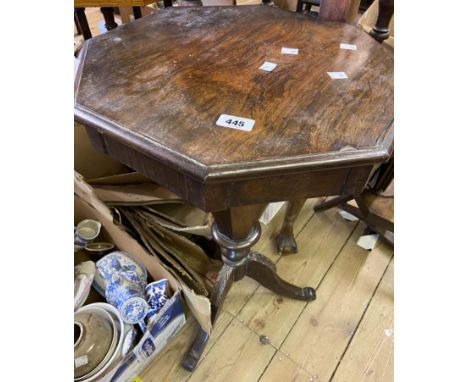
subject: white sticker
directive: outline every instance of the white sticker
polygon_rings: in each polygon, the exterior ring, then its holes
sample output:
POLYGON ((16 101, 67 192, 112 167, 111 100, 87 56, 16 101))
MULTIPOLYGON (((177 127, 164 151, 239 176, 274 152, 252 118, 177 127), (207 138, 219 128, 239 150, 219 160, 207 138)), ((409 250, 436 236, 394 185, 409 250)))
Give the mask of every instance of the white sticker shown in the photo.
POLYGON ((387 337, 389 337, 393 334, 393 330, 390 328, 388 328, 384 330, 384 332, 387 337))
POLYGON ((298 55, 299 51, 300 50, 296 48, 292 48, 282 47, 281 50, 281 54, 287 54, 294 55, 298 55))
POLYGON ((347 79, 348 77, 345 72, 327 72, 327 74, 331 77, 329 78, 336 79, 347 79))
POLYGON ((277 64, 266 61, 259 67, 259 69, 270 72, 271 71, 277 66, 277 64))
POLYGON ((353 44, 351 44, 341 43, 340 45, 340 49, 353 50, 357 50, 357 46, 353 44))
POLYGON ((245 131, 251 131, 255 123, 255 120, 223 114, 222 113, 216 122, 216 125, 240 130, 245 131))
POLYGON ((82 355, 84 356, 79 357, 74 360, 75 366, 75 368, 77 368, 84 365, 88 364, 88 359, 87 355, 82 355))

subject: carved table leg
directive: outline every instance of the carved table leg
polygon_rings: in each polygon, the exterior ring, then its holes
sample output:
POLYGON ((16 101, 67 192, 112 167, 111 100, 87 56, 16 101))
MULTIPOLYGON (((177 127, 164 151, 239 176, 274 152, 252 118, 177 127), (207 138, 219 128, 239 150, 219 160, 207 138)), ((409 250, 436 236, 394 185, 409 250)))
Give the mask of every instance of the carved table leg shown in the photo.
MULTIPOLYGON (((246 275, 254 279, 267 288, 283 296, 295 299, 310 301, 316 298, 314 288, 300 288, 286 282, 277 275, 275 265, 265 257, 257 253, 250 253, 250 248, 259 240, 261 229, 258 220, 267 205, 257 205, 246 207, 236 207, 225 211, 213 213, 215 221, 212 227, 212 234, 215 241, 220 245, 222 257, 224 264, 220 271, 211 296, 211 319, 214 324, 226 296, 233 282, 241 279, 246 275)), ((182 366, 189 371, 194 370, 201 356, 210 335, 199 328, 197 335, 189 351, 186 355, 182 366)))
POLYGON ((105 27, 107 31, 114 29, 118 27, 118 25, 115 21, 114 16, 114 12, 112 7, 101 7, 100 9, 104 17, 105 21, 105 27))
POLYGON ((288 254, 297 253, 297 244, 294 238, 294 234, 293 229, 294 223, 306 200, 307 199, 300 199, 296 200, 287 202, 286 213, 281 230, 280 231, 275 240, 276 240, 278 251, 281 254, 288 254))
POLYGON ((301 288, 287 282, 280 278, 276 272, 276 265, 268 258, 256 252, 253 252, 248 255, 246 262, 246 276, 251 277, 266 288, 275 293, 288 298, 299 300, 310 301, 315 300, 316 296, 314 288, 309 287, 301 288))

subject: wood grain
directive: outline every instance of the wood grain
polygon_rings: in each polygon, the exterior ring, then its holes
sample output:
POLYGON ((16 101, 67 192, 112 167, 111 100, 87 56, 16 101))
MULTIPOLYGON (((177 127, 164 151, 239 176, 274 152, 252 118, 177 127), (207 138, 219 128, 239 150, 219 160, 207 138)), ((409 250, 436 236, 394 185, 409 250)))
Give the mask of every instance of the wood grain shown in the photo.
POLYGON ((77 92, 75 111, 77 118, 120 141, 165 161, 173 166, 184 168, 195 176, 224 176, 232 170, 252 172, 252 170, 282 163, 289 166, 310 167, 341 158, 348 164, 354 161, 373 163, 386 156, 392 143, 385 139, 392 134, 393 106, 393 56, 360 29, 349 25, 316 21, 310 18, 271 7, 247 6, 243 7, 195 7, 164 10, 90 40, 86 45, 87 51, 77 92), (252 132, 216 127, 215 122, 221 113, 251 118, 256 121, 252 132), (346 71, 349 80, 330 80, 326 71, 346 71), (257 69, 266 60, 277 63, 278 67, 270 74, 257 69), (283 55, 279 52, 283 46, 300 48, 299 56, 283 55), (357 44, 359 48, 355 52, 340 50, 340 42, 357 44))
POLYGON ((293 361, 283 353, 278 350, 262 376, 259 380, 261 382, 277 382, 281 381, 288 382, 310 382, 314 380, 313 375, 309 373, 305 370, 300 367, 293 361))
POLYGON ((332 380, 334 382, 357 381, 393 381, 394 377, 394 372, 393 368, 394 338, 393 332, 394 324, 394 297, 393 287, 394 281, 394 262, 392 260, 363 319, 332 380))
POLYGON ((280 349, 301 367, 317 377, 317 381, 328 381, 332 375, 337 365, 353 335, 392 256, 392 250, 381 242, 373 251, 367 252, 355 244, 365 225, 360 224, 351 237, 328 273, 324 281, 317 290, 317 300, 307 305, 280 349))
MULTIPOLYGON (((307 226, 297 237, 299 253, 295 255, 282 257, 278 262, 277 266, 279 274, 288 281, 297 285, 306 285, 316 288, 322 279, 348 239, 356 225, 335 217, 336 211, 332 210, 315 215, 307 226)), ((238 317, 250 328, 258 334, 263 334, 269 336, 272 345, 279 348, 305 306, 305 302, 286 299, 275 295, 264 288, 259 288, 241 311, 238 317)))
MULTIPOLYGON (((323 347, 323 355, 319 359, 325 369, 335 370, 341 357, 341 363, 332 381, 357 381, 364 380, 383 382, 391 381, 390 374, 392 349, 390 345, 392 338, 386 336, 379 350, 378 343, 382 338, 382 330, 394 328, 390 320, 393 302, 391 284, 393 265, 391 262, 348 347, 341 343, 341 351, 345 355, 337 355, 337 351, 328 351, 323 347), (359 378, 367 373, 367 377, 359 378)), ((267 362, 262 358, 263 371, 259 374, 256 358, 250 359, 246 356, 240 357, 236 365, 241 376, 231 370, 232 374, 223 375, 225 382, 237 382, 247 375, 248 380, 255 380, 251 373, 262 382, 291 381, 300 382, 323 381, 319 376, 299 365, 283 351, 277 351, 274 356, 267 362)), ((185 382, 190 375, 180 367, 181 359, 195 333, 195 324, 192 320, 192 325, 187 324, 165 350, 164 354, 160 354, 140 376, 144 382, 170 381, 185 382)), ((224 334, 232 318, 227 312, 222 311, 207 346, 208 351, 201 363, 207 362, 211 365, 221 365, 220 358, 226 357, 224 353, 230 351, 229 338, 223 342, 221 346, 213 346, 224 334)), ((356 273, 356 267, 350 266, 348 271, 344 270, 338 275, 330 268, 318 289, 318 300, 309 305, 321 303, 320 309, 327 309, 321 298, 329 276, 336 284, 338 276, 344 279, 349 278, 362 287, 368 284, 375 285, 374 278, 375 265, 365 272, 356 273)), ((297 221, 306 225, 297 239, 304 240, 303 245, 307 245, 307 235, 325 228, 315 227, 313 231, 309 227, 322 213, 309 220, 313 213, 312 204, 306 205, 304 209, 309 208, 308 215, 301 215, 297 221)), ((238 318, 235 322, 244 326, 245 330, 236 329, 233 335, 241 335, 246 346, 256 346, 258 335, 250 336, 253 342, 248 345, 245 323, 241 323, 238 318)), ((340 224, 334 221, 342 219, 336 212, 330 216, 331 222, 328 218, 321 221, 324 226, 340 224)), ((360 256, 367 257, 364 264, 369 265, 370 257, 381 256, 374 251, 367 255, 356 247, 360 256)), ((262 238, 257 245, 274 248, 274 240, 262 238)), ((349 317, 340 315, 328 323, 336 328, 336 321, 344 321, 349 317)), ((324 336, 329 335, 327 325, 320 325, 315 334, 320 337, 320 331, 325 331, 324 336)), ((347 251, 355 247, 355 235, 342 250, 347 251)), ((336 301, 341 293, 338 289, 331 299, 336 301)), ((326 252, 330 242, 324 241, 322 251, 326 252)), ((295 325, 303 325, 300 320, 289 325, 292 330, 295 325)), ((290 257, 285 259, 284 266, 294 259, 290 257)), ((236 285, 243 285, 250 280, 245 279, 236 285)), ((271 256, 277 259, 281 258, 272 252, 271 256)), ((305 334, 314 328, 306 327, 305 334)), ((322 336, 321 344, 327 345, 322 336)), ((279 213, 279 223, 283 219, 279 213)), ((310 336, 303 340, 310 341, 310 336)), ((333 334, 331 341, 337 337, 333 334)), ((209 366, 204 369, 208 372, 209 366)), ((266 233, 272 231, 265 229, 266 233)), ((311 341, 310 346, 315 345, 311 341)), ((352 298, 350 294, 345 295, 352 298)))
POLYGON ((193 373, 189 380, 191 382, 232 381, 253 382, 258 380, 261 374, 275 353, 275 349, 270 345, 264 345, 260 344, 258 336, 247 328, 235 318, 213 347, 211 351, 216 354, 216 357, 209 357, 209 355, 203 360, 200 363, 193 373), (248 363, 249 367, 239 367, 239 365, 247 365, 248 363))

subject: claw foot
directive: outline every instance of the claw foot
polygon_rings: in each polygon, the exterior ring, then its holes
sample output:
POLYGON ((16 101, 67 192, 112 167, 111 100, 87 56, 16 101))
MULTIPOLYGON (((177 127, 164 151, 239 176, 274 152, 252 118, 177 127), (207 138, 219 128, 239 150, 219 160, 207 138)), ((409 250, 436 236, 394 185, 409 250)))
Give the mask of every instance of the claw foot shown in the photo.
POLYGON ((275 238, 277 246, 278 252, 283 255, 290 254, 294 254, 298 252, 297 244, 295 240, 293 235, 282 232, 280 232, 275 238))

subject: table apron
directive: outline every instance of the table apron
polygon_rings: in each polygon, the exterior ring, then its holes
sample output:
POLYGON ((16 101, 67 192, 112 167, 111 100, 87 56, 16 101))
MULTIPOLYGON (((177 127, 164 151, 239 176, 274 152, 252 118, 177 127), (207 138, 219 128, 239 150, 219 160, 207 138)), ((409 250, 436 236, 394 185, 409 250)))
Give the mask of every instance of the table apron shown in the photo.
POLYGON ((366 165, 296 172, 284 171, 262 177, 246 179, 219 181, 213 183, 194 178, 184 172, 183 167, 179 168, 172 167, 168 164, 140 152, 133 148, 99 133, 92 127, 85 126, 93 147, 107 154, 136 171, 148 177, 157 183, 182 197, 190 203, 208 212, 219 211, 232 207, 306 198, 335 195, 359 194, 365 186, 373 169, 373 165, 366 165))

